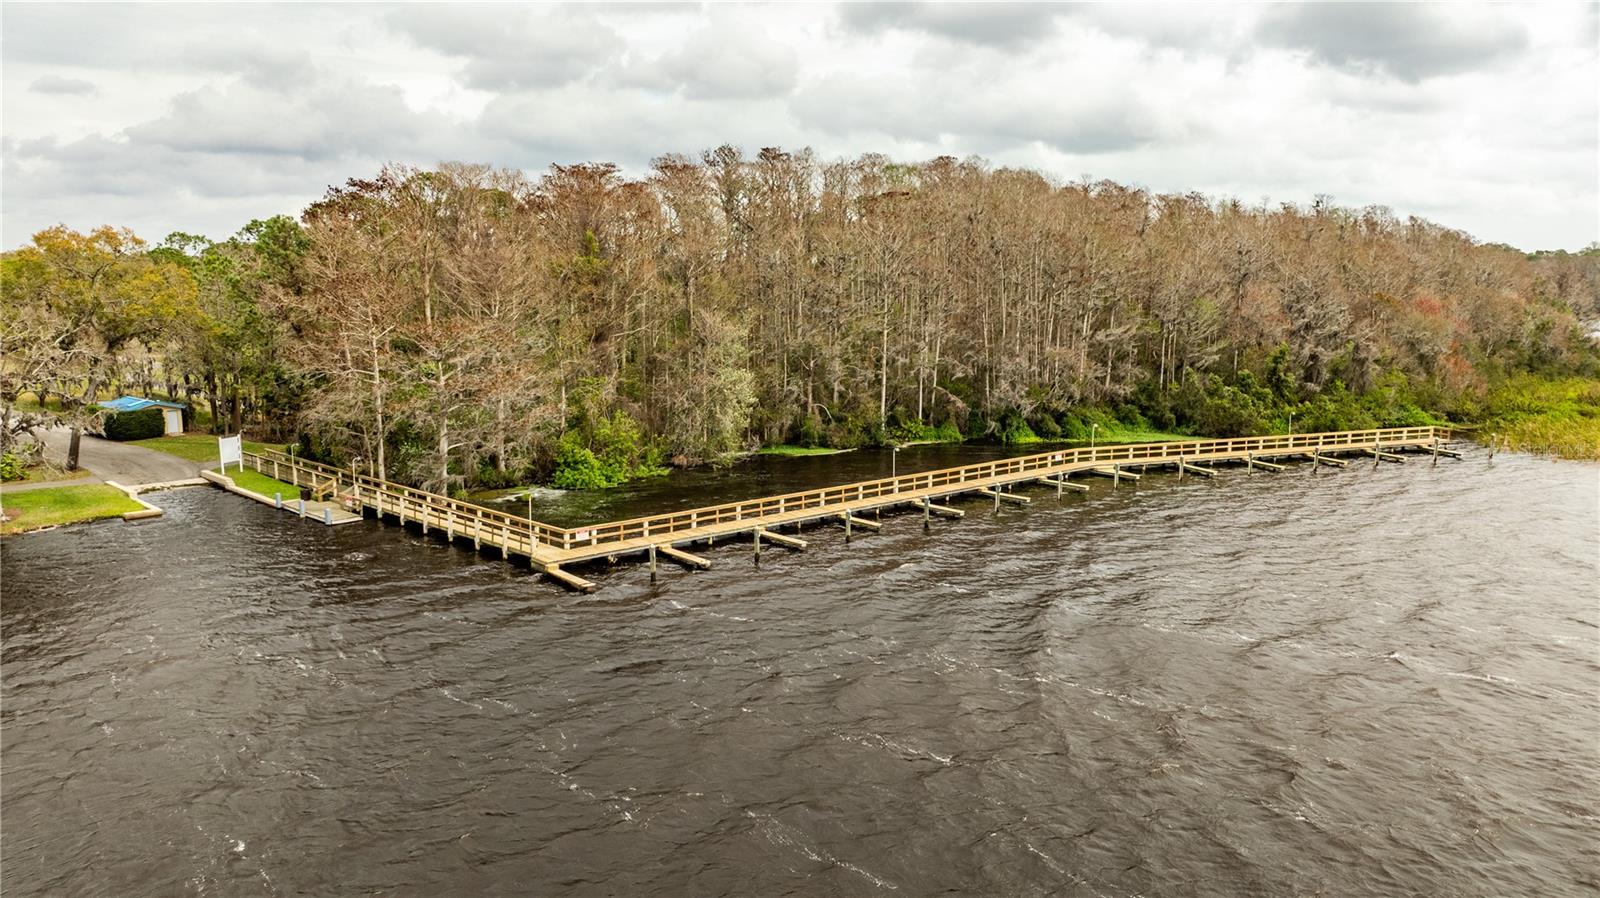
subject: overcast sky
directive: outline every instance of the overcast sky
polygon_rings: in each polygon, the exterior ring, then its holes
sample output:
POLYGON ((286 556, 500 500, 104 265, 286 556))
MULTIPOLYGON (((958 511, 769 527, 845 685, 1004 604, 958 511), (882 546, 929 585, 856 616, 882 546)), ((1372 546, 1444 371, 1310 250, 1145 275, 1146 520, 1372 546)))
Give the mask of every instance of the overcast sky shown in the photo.
POLYGON ((826 159, 877 151, 905 161, 949 154, 1037 168, 1063 180, 1108 178, 1161 191, 1198 191, 1250 201, 1305 202, 1323 193, 1346 205, 1380 204, 1523 248, 1579 248, 1600 238, 1600 17, 1595 3, 1540 5, 762 5, 463 6, 459 5, 5 5, 0 12, 3 166, 0 211, 4 247, 15 247, 44 225, 126 225, 153 241, 176 229, 225 238, 252 218, 299 211, 331 184, 374 173, 387 159, 423 165, 457 159, 541 171, 553 162, 612 161, 639 175, 656 155, 734 144, 752 154, 762 146, 813 147, 826 159))

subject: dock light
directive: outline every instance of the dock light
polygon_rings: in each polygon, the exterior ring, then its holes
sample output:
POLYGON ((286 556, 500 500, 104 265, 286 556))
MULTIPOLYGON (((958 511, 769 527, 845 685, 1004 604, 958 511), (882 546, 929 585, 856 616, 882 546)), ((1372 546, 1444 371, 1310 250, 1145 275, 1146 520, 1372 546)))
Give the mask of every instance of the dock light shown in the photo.
POLYGON ((1091 450, 1093 450, 1095 446, 1095 439, 1098 428, 1098 423, 1091 423, 1091 450))

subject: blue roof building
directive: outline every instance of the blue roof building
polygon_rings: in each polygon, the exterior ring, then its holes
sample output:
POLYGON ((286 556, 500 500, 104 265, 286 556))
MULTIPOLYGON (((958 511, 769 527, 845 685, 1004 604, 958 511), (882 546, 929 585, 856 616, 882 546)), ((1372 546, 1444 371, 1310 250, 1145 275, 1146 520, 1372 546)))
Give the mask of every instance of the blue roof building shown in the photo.
POLYGON ((159 408, 163 410, 164 428, 165 435, 178 435, 183 433, 183 420, 182 411, 187 408, 186 404, 126 395, 116 399, 99 402, 99 406, 115 413, 135 412, 150 408, 159 408))
POLYGON ((101 407, 116 412, 133 412, 152 407, 157 407, 182 411, 188 406, 181 403, 172 402, 125 395, 116 399, 97 403, 101 407))

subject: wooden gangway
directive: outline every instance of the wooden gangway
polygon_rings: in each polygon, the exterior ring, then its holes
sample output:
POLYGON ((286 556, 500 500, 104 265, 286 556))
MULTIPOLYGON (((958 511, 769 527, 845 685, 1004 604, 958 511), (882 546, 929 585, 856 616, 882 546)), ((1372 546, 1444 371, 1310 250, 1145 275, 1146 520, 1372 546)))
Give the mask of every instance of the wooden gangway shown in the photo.
POLYGON ((925 522, 934 514, 948 516, 953 510, 934 501, 968 493, 991 496, 996 508, 1019 485, 1037 481, 1057 490, 1075 473, 1137 479, 1131 470, 1170 467, 1179 472, 1213 474, 1215 464, 1230 462, 1274 472, 1284 470, 1270 459, 1301 458, 1317 466, 1343 455, 1359 455, 1379 461, 1399 459, 1405 451, 1460 457, 1444 445, 1451 433, 1445 428, 1417 427, 1204 440, 1106 445, 1066 449, 573 528, 563 528, 438 494, 276 452, 244 453, 244 463, 259 472, 313 492, 313 498, 334 497, 354 512, 418 523, 422 530, 500 550, 501 557, 524 556, 533 567, 575 588, 592 591, 595 585, 562 567, 585 560, 643 554, 654 568, 657 553, 704 568, 709 562, 672 547, 743 535, 750 535, 759 553, 762 541, 802 549, 804 541, 771 533, 777 526, 824 522, 861 525, 860 513, 899 506, 921 509, 925 522))

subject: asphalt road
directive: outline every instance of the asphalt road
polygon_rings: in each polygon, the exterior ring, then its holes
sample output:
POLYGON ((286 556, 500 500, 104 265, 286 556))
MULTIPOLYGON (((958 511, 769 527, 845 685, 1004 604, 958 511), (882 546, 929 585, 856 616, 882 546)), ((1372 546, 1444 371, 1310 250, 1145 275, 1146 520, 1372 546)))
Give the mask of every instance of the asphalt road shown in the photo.
MULTIPOLYGON (((80 447, 80 466, 92 472, 92 476, 77 478, 67 481, 5 485, 2 491, 9 493, 50 486, 94 483, 110 480, 126 486, 189 479, 199 476, 201 465, 167 453, 84 434, 80 447)), ((71 433, 65 428, 53 428, 43 432, 47 458, 59 464, 64 464, 71 433)))

